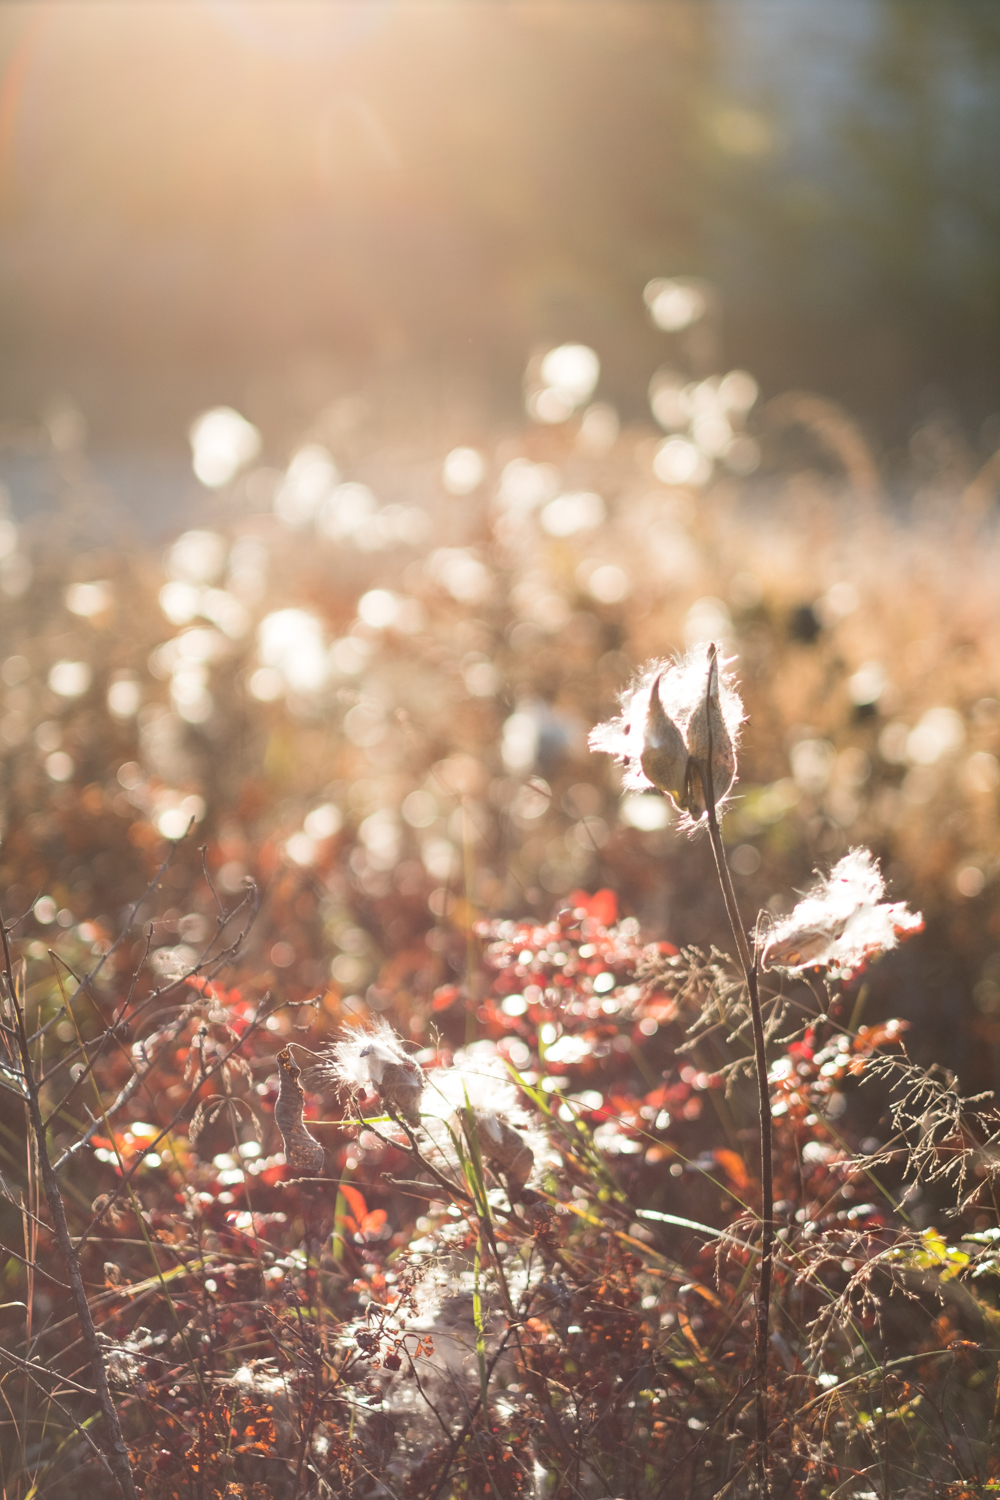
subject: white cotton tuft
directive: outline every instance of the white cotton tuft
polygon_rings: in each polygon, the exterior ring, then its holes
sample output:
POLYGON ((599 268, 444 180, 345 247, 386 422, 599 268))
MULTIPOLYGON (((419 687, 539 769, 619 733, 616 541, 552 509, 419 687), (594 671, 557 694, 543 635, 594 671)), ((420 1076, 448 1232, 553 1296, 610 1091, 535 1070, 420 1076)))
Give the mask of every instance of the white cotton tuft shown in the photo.
POLYGON ((456 1053, 452 1066, 433 1069, 427 1073, 421 1116, 424 1129, 447 1166, 456 1167, 453 1134, 464 1131, 465 1110, 470 1107, 482 1156, 505 1176, 512 1201, 519 1199, 535 1167, 541 1163, 547 1146, 544 1138, 532 1125, 504 1063, 492 1041, 482 1041, 456 1053))
POLYGON ((418 1118, 420 1098, 424 1085, 424 1076, 419 1066, 404 1049, 401 1040, 388 1024, 380 1018, 369 1028, 353 1028, 331 1047, 322 1064, 310 1071, 314 1078, 318 1073, 355 1090, 368 1084, 377 1091, 385 1104, 397 1109, 412 1122, 418 1118))
POLYGON ((856 848, 843 857, 826 877, 821 877, 789 916, 776 925, 762 952, 762 968, 781 968, 793 973, 812 967, 852 969, 869 957, 896 947, 900 937, 911 934, 923 928, 922 915, 910 912, 904 903, 884 903, 885 881, 869 850, 856 848))
POLYGON ((432 1069, 426 1075, 426 1087, 422 1110, 423 1115, 445 1119, 469 1105, 478 1114, 502 1115, 516 1125, 527 1120, 518 1092, 493 1042, 477 1042, 455 1053, 451 1066, 432 1069))
POLYGON ((409 1063, 410 1059, 403 1049, 399 1038, 384 1020, 378 1019, 372 1028, 356 1028, 344 1035, 330 1050, 335 1069, 343 1082, 356 1085, 372 1084, 377 1086, 381 1082, 387 1065, 409 1063))

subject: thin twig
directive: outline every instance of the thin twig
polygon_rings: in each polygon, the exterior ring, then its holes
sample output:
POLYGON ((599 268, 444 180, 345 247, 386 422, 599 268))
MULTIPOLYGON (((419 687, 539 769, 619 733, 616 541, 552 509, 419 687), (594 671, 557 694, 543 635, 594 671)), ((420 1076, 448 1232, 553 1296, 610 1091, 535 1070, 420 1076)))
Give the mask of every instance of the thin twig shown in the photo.
MULTIPOLYGON (((100 955, 96 964, 78 983, 81 989, 95 979, 128 935, 133 920, 140 907, 153 892, 158 889, 160 879, 172 861, 179 843, 173 843, 153 878, 139 898, 133 902, 126 915, 120 934, 106 951, 100 955)), ((7 936, 25 918, 23 917, 9 927, 4 926, 4 949, 6 954, 8 950, 7 936)), ((36 1032, 30 1039, 32 1044, 40 1033, 36 1032)), ((71 998, 70 1003, 75 999, 79 989, 71 998)))
POLYGON ((206 882, 219 910, 220 918, 228 920, 225 906, 217 894, 208 869, 207 858, 208 845, 201 845, 198 852, 201 856, 203 872, 206 882))
POLYGON ((41 1383, 40 1377, 44 1377, 60 1386, 66 1386, 79 1393, 93 1397, 95 1393, 88 1388, 59 1373, 33 1362, 21 1359, 7 1350, 0 1350, 0 1359, 5 1359, 23 1372, 43 1394, 46 1400, 56 1407, 70 1426, 79 1434, 92 1450, 106 1473, 113 1476, 106 1456, 86 1429, 59 1400, 53 1391, 41 1383))
MULTIPOLYGON (((145 1062, 145 1067, 133 1074, 120 1093, 109 1109, 104 1111, 106 1116, 114 1115, 129 1101, 151 1072, 153 1066, 166 1044, 173 1040, 178 1030, 187 1023, 187 1007, 175 1023, 175 1031, 169 1032, 164 1031, 160 1040, 160 1045, 157 1049, 152 1058, 148 1058, 145 1062)), ((255 1018, 249 1028, 237 1042, 221 1060, 203 1076, 199 1083, 204 1083, 206 1079, 210 1079, 211 1074, 215 1073, 228 1062, 232 1055, 239 1050, 247 1040, 265 1019, 261 1012, 261 1008, 270 996, 270 990, 268 990, 267 995, 264 995, 259 1003, 255 1018)), ((95 1119, 91 1116, 90 1128, 77 1140, 67 1147, 55 1165, 55 1172, 58 1172, 73 1156, 77 1152, 91 1140, 100 1129, 102 1122, 100 1119, 95 1119)), ((220 968, 236 957, 243 941, 249 931, 249 927, 246 927, 231 947, 224 949, 221 954, 217 954, 216 959, 210 960, 217 966, 213 970, 212 978, 216 975, 220 968), (225 963, 220 963, 220 960, 225 960, 225 963)), ((181 985, 191 978, 198 974, 198 969, 203 965, 198 965, 198 968, 191 969, 181 976, 180 980, 176 980, 164 990, 157 990, 152 996, 148 996, 146 1004, 152 999, 156 999, 160 995, 169 995, 171 990, 180 989, 181 985)), ((295 1010, 302 1005, 312 1005, 313 1001, 286 1001, 275 1010, 295 1010)), ((172 1128, 168 1126, 156 1140, 162 1140, 164 1135, 172 1128)), ((253 911, 251 921, 256 918, 256 909, 253 911)), ((239 911, 241 907, 235 907, 233 915, 239 911)), ((188 1099, 181 1109, 186 1109, 188 1099)), ((147 1151, 151 1151, 154 1146, 148 1146, 147 1151)), ((135 987, 135 975, 133 975, 133 987, 135 987)), ((114 1026, 110 1026, 109 1031, 114 1031, 114 1026)), ((116 1026, 120 1021, 121 1017, 118 1017, 118 1022, 114 1022, 116 1026)), ((174 1122, 177 1121, 178 1116, 174 1116, 174 1122)), ((72 999, 77 998, 73 994, 72 999)), ((273 1014, 270 1010, 267 1014, 273 1014)), ((252 892, 247 892, 247 894, 252 894, 252 892)), ((142 1043, 137 1045, 141 1047, 142 1043)))
MULTIPOLYGON (((145 1156, 156 1148, 174 1129, 204 1083, 221 1070, 271 1014, 304 1002, 285 1002, 266 1012, 262 1008, 270 996, 269 990, 261 999, 254 1017, 243 1034, 224 1055, 209 1068, 201 1067, 186 1099, 182 1102, 167 1125, 163 1126, 137 1156, 134 1164, 119 1179, 109 1196, 109 1200, 91 1221, 78 1242, 79 1249, 87 1242, 94 1228, 123 1193, 128 1190, 131 1181, 142 1165, 145 1156)), ((100 1125, 107 1123, 107 1111, 95 1124, 100 1125)), ((147 1077, 151 1065, 142 1076, 147 1077)), ((65 1160, 66 1152, 61 1159, 65 1160)))

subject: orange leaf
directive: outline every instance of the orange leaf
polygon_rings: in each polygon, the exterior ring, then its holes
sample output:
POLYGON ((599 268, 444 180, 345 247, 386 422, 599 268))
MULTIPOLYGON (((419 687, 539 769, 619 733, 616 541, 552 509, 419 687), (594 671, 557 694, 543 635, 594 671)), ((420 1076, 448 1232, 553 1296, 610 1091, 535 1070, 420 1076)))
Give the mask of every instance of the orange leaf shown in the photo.
POLYGON ((361 1192, 354 1187, 347 1184, 341 1184, 339 1191, 348 1204, 357 1223, 361 1223, 368 1213, 366 1202, 361 1192))
POLYGON ((741 1193, 750 1185, 750 1178, 745 1165, 739 1154, 731 1150, 721 1148, 715 1150, 713 1154, 716 1161, 723 1169, 726 1176, 741 1193))
POLYGON ((572 891, 567 899, 567 905, 574 909, 581 908, 585 910, 588 916, 596 920, 601 926, 610 927, 617 921, 618 909, 617 893, 609 888, 603 888, 592 895, 580 890, 572 891))
POLYGON ((377 1237, 387 1220, 387 1214, 382 1208, 366 1213, 358 1226, 365 1237, 377 1237))

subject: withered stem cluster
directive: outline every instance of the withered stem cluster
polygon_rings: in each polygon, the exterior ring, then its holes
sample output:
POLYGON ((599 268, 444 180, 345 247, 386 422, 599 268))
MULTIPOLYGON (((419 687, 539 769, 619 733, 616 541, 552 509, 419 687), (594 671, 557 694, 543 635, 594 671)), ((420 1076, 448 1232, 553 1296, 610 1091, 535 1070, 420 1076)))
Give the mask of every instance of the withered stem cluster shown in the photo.
POLYGON ((15 983, 7 928, 0 911, 0 934, 3 950, 3 976, 10 1013, 13 1019, 24 1083, 26 1111, 56 1240, 66 1264, 70 1288, 80 1325, 82 1339, 91 1363, 97 1400, 103 1418, 107 1451, 104 1456, 125 1500, 138 1500, 130 1461, 118 1414, 110 1393, 106 1367, 84 1286, 79 1257, 69 1233, 62 1196, 48 1150, 45 1127, 39 1101, 39 1087, 34 1070, 23 1007, 15 983))

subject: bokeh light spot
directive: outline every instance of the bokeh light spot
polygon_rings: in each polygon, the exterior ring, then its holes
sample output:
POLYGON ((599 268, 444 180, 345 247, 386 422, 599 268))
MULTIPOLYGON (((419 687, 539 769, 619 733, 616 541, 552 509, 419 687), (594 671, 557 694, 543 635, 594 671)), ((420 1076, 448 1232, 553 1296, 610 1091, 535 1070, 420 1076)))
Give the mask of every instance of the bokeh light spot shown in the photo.
POLYGON ((64 660, 55 663, 49 672, 48 683, 52 691, 61 697, 72 698, 82 696, 90 688, 93 673, 90 665, 84 662, 64 660))
POLYGON ((196 477, 208 488, 219 488, 229 483, 242 468, 257 457, 261 448, 260 432, 236 411, 228 407, 218 407, 205 412, 196 419, 189 429, 193 466, 196 477))
POLYGON ((444 487, 451 495, 464 496, 472 493, 482 484, 486 471, 485 460, 479 451, 470 447, 458 447, 449 452, 444 462, 442 476, 444 487))

